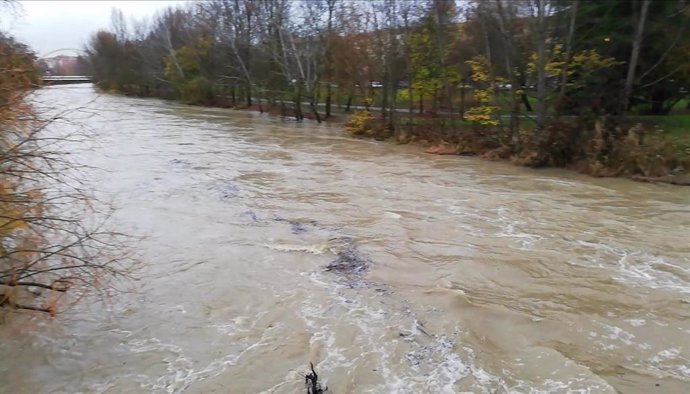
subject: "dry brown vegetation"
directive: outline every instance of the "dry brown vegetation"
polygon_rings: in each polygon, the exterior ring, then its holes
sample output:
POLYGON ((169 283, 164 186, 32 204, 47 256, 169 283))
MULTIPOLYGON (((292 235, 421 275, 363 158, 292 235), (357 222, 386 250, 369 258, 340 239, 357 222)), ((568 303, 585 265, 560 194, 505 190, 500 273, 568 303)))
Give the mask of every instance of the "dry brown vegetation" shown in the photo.
POLYGON ((93 199, 82 181, 82 168, 68 158, 67 149, 78 144, 84 135, 64 131, 52 124, 64 114, 49 116, 40 113, 32 104, 31 96, 39 81, 34 55, 28 48, 8 36, 0 35, 0 306, 0 310, 17 309, 32 310, 56 314, 64 307, 81 298, 90 290, 109 290, 109 279, 125 275, 131 267, 122 237, 104 227, 109 212, 104 206, 93 199))

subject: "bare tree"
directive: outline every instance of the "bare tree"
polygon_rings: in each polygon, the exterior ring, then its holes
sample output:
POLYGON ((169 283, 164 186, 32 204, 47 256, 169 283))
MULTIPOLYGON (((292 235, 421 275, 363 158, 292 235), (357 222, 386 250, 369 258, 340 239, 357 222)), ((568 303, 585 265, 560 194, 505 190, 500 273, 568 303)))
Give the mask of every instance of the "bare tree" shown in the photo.
POLYGON ((534 0, 534 5, 536 9, 535 22, 536 38, 536 52, 537 58, 536 62, 537 82, 537 106, 536 114, 537 126, 540 131, 545 128, 546 120, 546 113, 547 87, 546 82, 547 76, 546 71, 547 55, 546 51, 547 39, 547 0, 534 0))
POLYGON ((127 275, 131 267, 121 236, 109 230, 105 224, 109 214, 104 205, 94 201, 81 175, 82 167, 69 159, 75 144, 81 144, 88 136, 84 134, 68 132, 55 124, 67 114, 40 114, 28 101, 28 95, 36 77, 35 59, 27 49, 6 36, 0 36, 0 151, 0 306, 54 313, 59 312, 58 299, 72 288, 77 296, 87 290, 104 290, 112 278, 127 275), (9 60, 15 65, 12 69, 7 67, 9 60))
POLYGON ((645 25, 651 0, 642 0, 642 3, 639 16, 637 18, 632 48, 628 65, 627 73, 624 87, 623 98, 621 105, 624 112, 628 110, 631 95, 635 81, 637 65, 644 33, 645 25))
POLYGON ((569 67, 571 60, 573 41, 576 25, 577 16, 580 0, 574 0, 572 5, 570 7, 570 16, 568 32, 565 45, 566 50, 565 53, 565 64, 561 71, 560 97, 562 98, 565 96, 567 81, 567 70, 569 67))
POLYGON ((332 52, 334 29, 334 20, 337 0, 326 0, 327 14, 326 42, 325 65, 326 89, 325 114, 325 119, 329 118, 331 114, 333 75, 333 56, 332 52))
POLYGON ((511 105, 510 128, 511 142, 516 148, 519 142, 518 136, 519 116, 519 103, 517 99, 518 80, 515 73, 513 59, 514 53, 513 34, 513 30, 509 24, 509 17, 501 0, 496 0, 497 11, 498 15, 498 24, 504 51, 505 71, 509 79, 511 105))

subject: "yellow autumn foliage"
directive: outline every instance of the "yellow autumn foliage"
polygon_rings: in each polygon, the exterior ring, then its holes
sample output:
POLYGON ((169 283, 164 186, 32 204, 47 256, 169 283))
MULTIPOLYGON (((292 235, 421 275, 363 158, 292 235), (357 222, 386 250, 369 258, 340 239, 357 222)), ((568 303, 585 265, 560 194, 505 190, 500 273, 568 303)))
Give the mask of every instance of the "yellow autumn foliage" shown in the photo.
POLYGON ((210 96, 212 87, 207 78, 202 75, 202 63, 209 55, 213 44, 211 38, 204 36, 196 41, 194 44, 184 46, 175 50, 174 53, 167 56, 165 62, 164 75, 173 85, 177 91, 179 98, 183 101, 194 104, 201 103, 210 96))
MULTIPOLYGON (((18 241, 14 238, 22 231, 27 229, 27 218, 41 215, 42 203, 40 193, 27 182, 25 171, 31 164, 31 155, 26 152, 31 130, 32 108, 24 101, 25 97, 39 79, 33 56, 26 47, 5 36, 0 35, 0 256, 6 255, 8 245, 16 245, 18 241)), ((6 262, 0 262, 0 271, 4 270, 6 262)))
POLYGON ((375 126, 375 119, 371 112, 367 110, 359 110, 354 113, 350 119, 345 125, 345 129, 348 134, 355 136, 363 136, 367 135, 372 132, 375 126))
MULTIPOLYGON (((578 80, 582 80, 595 71, 611 67, 621 63, 611 57, 605 58, 594 49, 584 50, 574 53, 568 63, 561 44, 556 44, 551 50, 545 66, 546 73, 550 76, 556 76, 564 73, 569 77, 574 75, 578 75, 578 80)), ((532 53, 527 64, 527 74, 531 76, 536 76, 537 53, 532 53)), ((570 85, 579 83, 575 81, 570 83, 570 85)))
POLYGON ((494 126, 499 124, 498 120, 495 116, 499 109, 498 107, 492 104, 492 96, 494 89, 495 81, 491 80, 491 75, 489 71, 489 64, 488 60, 485 56, 479 55, 466 62, 471 66, 471 76, 472 80, 475 84, 475 88, 473 94, 475 101, 478 105, 474 106, 465 112, 465 119, 487 126, 494 126))

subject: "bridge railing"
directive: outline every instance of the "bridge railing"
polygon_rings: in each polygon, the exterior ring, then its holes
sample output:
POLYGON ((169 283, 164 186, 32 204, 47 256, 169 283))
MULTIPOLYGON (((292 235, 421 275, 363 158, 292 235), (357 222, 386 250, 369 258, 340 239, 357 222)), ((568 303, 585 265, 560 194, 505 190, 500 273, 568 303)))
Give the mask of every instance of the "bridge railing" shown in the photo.
POLYGON ((51 76, 44 76, 41 78, 45 81, 91 81, 93 77, 87 76, 55 76, 49 75, 51 76))

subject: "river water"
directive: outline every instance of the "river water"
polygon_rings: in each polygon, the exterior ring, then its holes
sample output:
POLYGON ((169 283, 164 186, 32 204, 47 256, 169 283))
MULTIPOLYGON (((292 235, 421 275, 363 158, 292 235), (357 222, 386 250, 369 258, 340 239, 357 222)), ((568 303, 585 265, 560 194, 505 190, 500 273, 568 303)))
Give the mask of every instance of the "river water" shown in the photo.
POLYGON ((0 391, 6 393, 305 393, 304 376, 311 361, 331 393, 563 393, 687 393, 690 381, 690 189, 612 179, 596 179, 558 170, 531 170, 474 158, 432 156, 420 152, 419 148, 346 138, 337 126, 299 123, 242 111, 193 107, 157 100, 98 95, 89 84, 44 88, 35 100, 62 109, 83 108, 66 114, 64 127, 87 127, 93 134, 93 150, 82 156, 95 168, 92 184, 119 209, 112 219, 120 230, 143 239, 137 243, 141 266, 130 290, 100 302, 83 301, 53 321, 23 313, 0 326, 0 391))

